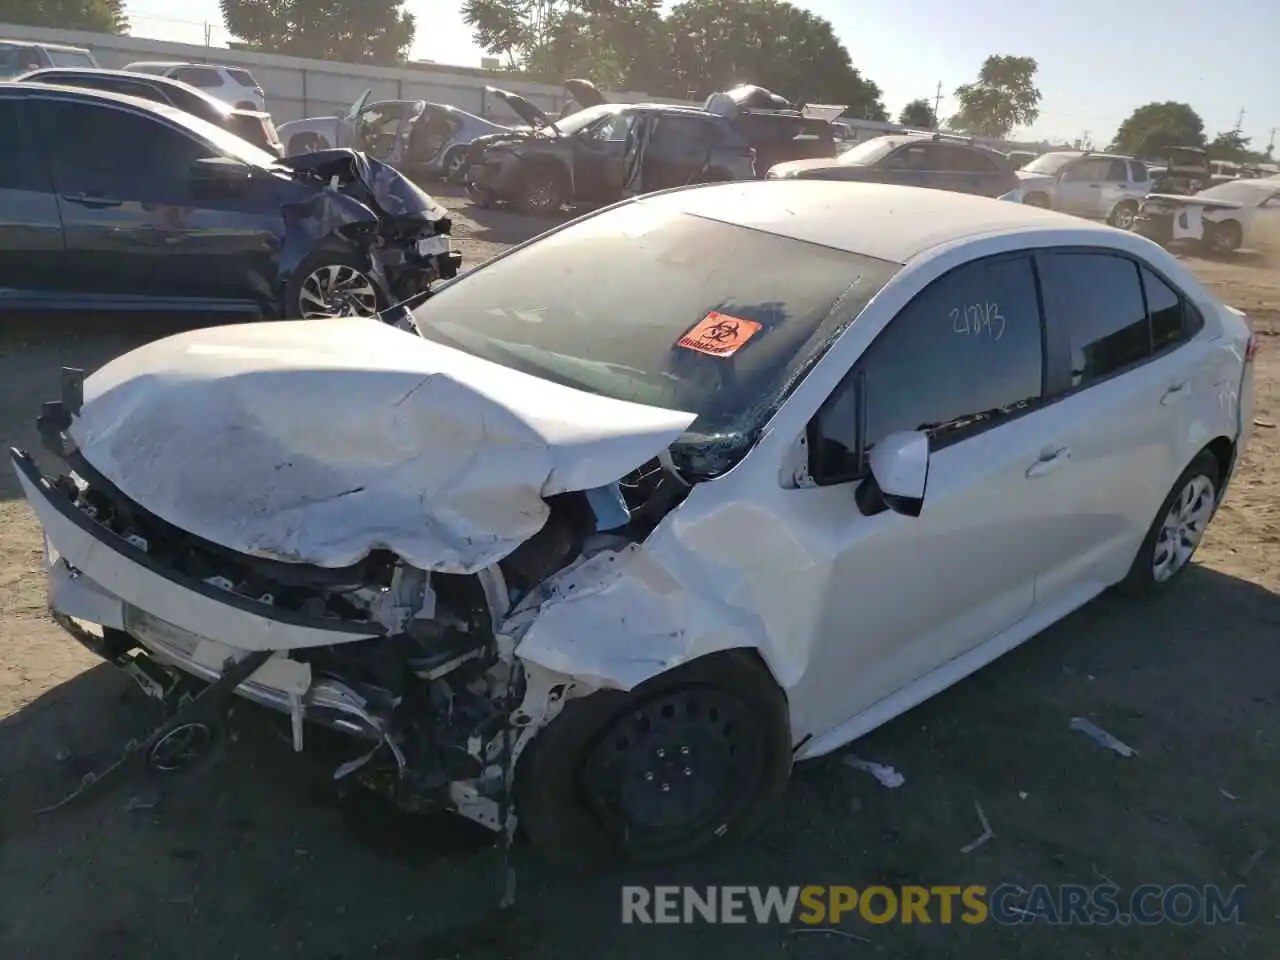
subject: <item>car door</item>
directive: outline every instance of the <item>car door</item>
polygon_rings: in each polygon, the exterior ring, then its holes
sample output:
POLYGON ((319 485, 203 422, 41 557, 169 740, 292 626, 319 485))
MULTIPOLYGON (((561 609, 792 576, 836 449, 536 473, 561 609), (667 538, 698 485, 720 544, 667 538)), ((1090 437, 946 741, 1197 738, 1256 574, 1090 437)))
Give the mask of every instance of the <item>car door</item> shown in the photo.
POLYGON ((944 179, 938 169, 940 161, 930 149, 931 143, 910 143, 899 148, 881 160, 875 167, 877 174, 874 179, 878 182, 910 186, 941 186, 944 179))
POLYGON ((635 114, 627 110, 605 118, 573 134, 571 147, 573 159, 575 192, 576 199, 591 202, 607 202, 619 197, 623 186, 626 143, 635 114))
POLYGON ((1139 191, 1132 180, 1129 164, 1123 159, 1113 158, 1108 161, 1103 178, 1100 205, 1091 216, 1101 219, 1109 219, 1118 204, 1127 201, 1132 202, 1139 191))
POLYGON ((917 295, 881 332, 810 423, 807 441, 816 488, 795 490, 796 537, 812 537, 818 552, 836 557, 830 567, 814 573, 826 577, 817 660, 809 666, 809 703, 831 703, 840 715, 823 716, 817 725, 832 727, 1021 622, 1031 611, 1036 574, 1058 547, 1043 537, 1044 489, 1026 477, 1044 447, 1041 431, 1043 377, 1041 316, 1030 255, 1018 254, 973 261, 946 274, 917 295), (935 424, 924 508, 917 518, 886 512, 863 516, 855 497, 855 485, 866 475, 867 452, 891 433, 935 424), (1004 407, 1008 413, 965 422, 965 417, 1004 407))
POLYGON ((82 291, 107 297, 234 300, 261 298, 275 281, 273 258, 283 231, 282 215, 269 179, 250 181, 242 189, 197 188, 190 173, 195 160, 219 155, 217 149, 156 116, 108 103, 51 99, 40 104, 42 149, 49 163, 64 228, 65 254, 62 267, 82 291))
POLYGON ((1055 545, 1051 567, 1040 574, 1035 591, 1038 607, 1073 606, 1124 576, 1159 506, 1184 466, 1182 419, 1189 404, 1212 403, 1219 386, 1204 381, 1210 370, 1204 344, 1191 338, 1202 323, 1193 306, 1150 268, 1118 253, 1088 249, 1038 253, 1050 351, 1050 388, 1055 397, 1042 416, 1045 461, 1035 482, 1045 493, 1044 532, 1055 545))
POLYGON ((1103 206, 1104 180, 1110 168, 1110 161, 1105 158, 1086 157, 1069 164, 1060 174, 1056 192, 1055 209, 1081 217, 1097 217, 1103 206))
POLYGON ((0 167, 0 306, 13 299, 17 291, 49 292, 57 290, 66 282, 59 272, 63 262, 64 241, 57 196, 39 153, 31 123, 30 100, 17 97, 0 98, 0 167))
POLYGON ((643 180, 646 191, 661 190, 697 182, 708 162, 719 132, 710 120, 696 115, 663 114, 658 117, 646 147, 643 162, 643 180))
POLYGON ((940 170, 931 176, 938 178, 936 185, 949 190, 983 196, 989 177, 983 177, 993 172, 993 167, 988 163, 975 151, 962 146, 939 144, 932 148, 936 153, 940 170))

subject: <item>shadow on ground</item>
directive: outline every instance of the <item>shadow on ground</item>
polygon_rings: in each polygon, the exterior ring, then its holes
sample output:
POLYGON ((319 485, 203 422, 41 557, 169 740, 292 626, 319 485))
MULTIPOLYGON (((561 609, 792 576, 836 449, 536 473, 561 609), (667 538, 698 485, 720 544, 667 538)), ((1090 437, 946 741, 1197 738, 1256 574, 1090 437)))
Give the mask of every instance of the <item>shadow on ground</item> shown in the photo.
POLYGON ((695 862, 582 877, 552 870, 522 844, 513 852, 518 881, 516 908, 498 916, 498 859, 486 833, 458 819, 401 817, 371 799, 338 799, 320 771, 289 751, 255 713, 233 716, 227 747, 213 765, 168 779, 137 778, 96 799, 38 818, 31 811, 56 801, 156 720, 148 705, 106 666, 88 670, 0 724, 0 955, 7 957, 205 957, 429 958, 697 957, 712 949, 744 958, 880 955, 898 958, 1271 957, 1275 943, 1280 782, 1277 760, 1280 597, 1246 582, 1195 566, 1176 595, 1154 603, 1096 602, 972 678, 858 742, 858 755, 892 765, 906 776, 905 786, 891 791, 833 758, 799 769, 782 805, 757 837, 695 862), (1018 884, 1103 883, 1104 876, 1127 890, 1143 883, 1249 885, 1244 924, 1212 927, 1023 927, 871 924, 848 918, 840 927, 871 942, 824 935, 796 936, 777 926, 621 926, 622 884, 1018 884), (1072 716, 1088 717, 1140 752, 1126 760, 1067 727, 1072 716), (969 855, 959 851, 981 831, 974 803, 981 803, 996 837, 969 855))

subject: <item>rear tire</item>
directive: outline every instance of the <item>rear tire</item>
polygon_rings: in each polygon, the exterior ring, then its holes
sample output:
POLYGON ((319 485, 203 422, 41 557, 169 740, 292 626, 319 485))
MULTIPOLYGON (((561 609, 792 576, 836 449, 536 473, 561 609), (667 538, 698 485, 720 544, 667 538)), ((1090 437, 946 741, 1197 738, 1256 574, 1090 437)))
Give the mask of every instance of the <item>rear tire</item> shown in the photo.
POLYGON ((745 835, 757 827, 786 786, 792 763, 787 699, 764 667, 752 655, 736 651, 701 658, 643 683, 629 693, 606 689, 569 702, 561 714, 533 738, 517 763, 515 793, 518 820, 534 846, 555 863, 576 869, 597 868, 613 862, 657 862, 697 854, 731 833, 745 835))
POLYGON ((1234 221, 1226 221, 1221 223, 1205 225, 1205 234, 1202 243, 1206 251, 1212 255, 1228 255, 1238 250, 1242 242, 1242 232, 1239 224, 1234 221))
POLYGON ((446 184, 456 182, 460 177, 466 165, 466 155, 467 151, 465 147, 456 147, 448 151, 441 162, 441 177, 446 184))
POLYGON ((1108 223, 1115 227, 1126 231, 1131 230, 1136 220, 1138 209, 1137 204, 1131 201, 1124 201, 1116 205, 1108 219, 1108 223))
POLYGON ((1205 451, 1198 455, 1176 481, 1157 513, 1125 579, 1115 586, 1116 592, 1131 597, 1156 596, 1169 591, 1189 566, 1215 510, 1221 482, 1219 462, 1212 453, 1205 451))

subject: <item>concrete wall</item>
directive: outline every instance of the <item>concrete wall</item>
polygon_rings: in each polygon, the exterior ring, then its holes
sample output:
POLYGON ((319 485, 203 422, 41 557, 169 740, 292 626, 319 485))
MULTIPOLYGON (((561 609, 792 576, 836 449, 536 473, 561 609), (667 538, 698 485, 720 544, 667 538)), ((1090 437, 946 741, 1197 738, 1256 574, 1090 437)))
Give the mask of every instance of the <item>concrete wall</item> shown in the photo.
MULTIPOLYGON (((63 43, 89 48, 102 67, 117 69, 138 60, 205 62, 242 67, 251 71, 266 93, 267 104, 276 122, 344 112, 366 88, 373 89, 372 99, 420 99, 448 104, 504 122, 519 122, 500 100, 487 96, 483 88, 488 84, 519 92, 553 116, 563 107, 563 91, 557 87, 514 79, 508 74, 463 68, 390 68, 341 63, 106 34, 59 30, 0 23, 0 38, 63 43)), ((626 102, 685 102, 650 96, 642 92, 610 92, 610 99, 626 102)))

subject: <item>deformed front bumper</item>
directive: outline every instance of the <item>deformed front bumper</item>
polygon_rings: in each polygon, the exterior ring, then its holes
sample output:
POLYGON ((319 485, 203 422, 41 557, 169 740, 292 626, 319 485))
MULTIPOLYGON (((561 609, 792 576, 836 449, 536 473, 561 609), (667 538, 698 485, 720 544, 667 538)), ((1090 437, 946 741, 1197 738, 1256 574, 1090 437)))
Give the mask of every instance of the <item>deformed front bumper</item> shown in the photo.
POLYGON ((77 641, 130 674, 151 697, 166 698, 173 669, 199 682, 213 683, 233 664, 252 654, 270 651, 274 654, 235 689, 238 695, 261 706, 290 715, 294 721, 294 746, 301 749, 301 722, 306 719, 371 741, 385 740, 389 721, 352 689, 333 679, 313 677, 310 664, 288 657, 287 651, 377 637, 379 628, 305 618, 179 575, 158 566, 139 545, 129 542, 94 521, 41 474, 30 454, 11 448, 10 457, 24 493, 43 528, 49 604, 52 615, 77 641), (102 627, 101 635, 84 624, 102 627))

